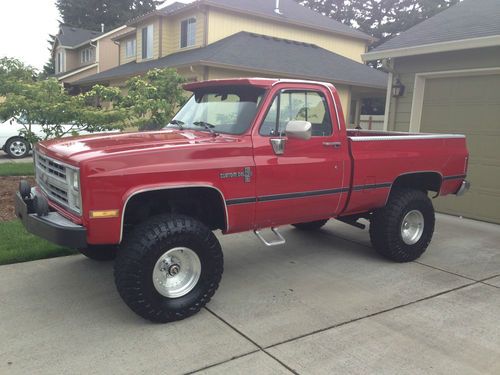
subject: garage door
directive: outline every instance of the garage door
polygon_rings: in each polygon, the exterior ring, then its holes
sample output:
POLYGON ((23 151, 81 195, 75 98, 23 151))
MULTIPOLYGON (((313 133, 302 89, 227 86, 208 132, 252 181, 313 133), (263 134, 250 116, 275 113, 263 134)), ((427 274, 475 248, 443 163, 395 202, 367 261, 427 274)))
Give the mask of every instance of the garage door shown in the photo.
POLYGON ((500 74, 492 75, 446 78, 435 78, 426 80, 421 124, 421 132, 450 133, 461 133, 466 135, 470 156, 468 179, 472 182, 471 192, 462 197, 451 196, 439 198, 435 201, 436 207, 439 211, 492 222, 500 223, 500 74))

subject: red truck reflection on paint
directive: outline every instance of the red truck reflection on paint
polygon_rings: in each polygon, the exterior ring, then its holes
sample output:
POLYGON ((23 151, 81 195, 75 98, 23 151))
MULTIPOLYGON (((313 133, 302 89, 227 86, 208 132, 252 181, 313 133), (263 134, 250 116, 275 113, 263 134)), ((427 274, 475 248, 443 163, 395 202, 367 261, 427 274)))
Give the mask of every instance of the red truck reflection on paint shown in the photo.
POLYGON ((252 231, 268 246, 286 242, 276 227, 292 224, 299 230, 319 230, 331 217, 364 229, 359 219, 369 219, 372 244, 381 255, 398 262, 414 261, 426 250, 434 231, 434 211, 429 195, 463 194, 469 187, 466 178, 468 155, 465 136, 444 134, 418 134, 347 130, 338 93, 333 85, 319 82, 254 78, 205 81, 187 84, 184 88, 194 94, 163 131, 90 136, 40 142, 34 149, 37 186, 33 188, 23 181, 16 196, 16 211, 28 231, 61 245, 76 248, 91 259, 115 261, 115 280, 118 291, 128 306, 141 317, 158 322, 178 321, 199 311, 215 293, 223 272, 223 257, 220 245, 212 231, 221 230, 223 234, 252 231))

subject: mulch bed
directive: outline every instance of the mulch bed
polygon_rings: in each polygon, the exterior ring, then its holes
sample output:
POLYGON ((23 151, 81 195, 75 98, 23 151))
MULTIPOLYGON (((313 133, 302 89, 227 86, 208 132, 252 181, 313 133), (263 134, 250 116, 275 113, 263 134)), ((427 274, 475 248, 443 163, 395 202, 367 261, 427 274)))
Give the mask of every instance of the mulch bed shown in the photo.
POLYGON ((26 179, 33 186, 35 182, 34 177, 30 176, 27 177, 23 176, 8 176, 6 177, 0 177, 0 222, 12 220, 16 219, 14 208, 14 194, 18 189, 19 181, 22 179, 26 179))

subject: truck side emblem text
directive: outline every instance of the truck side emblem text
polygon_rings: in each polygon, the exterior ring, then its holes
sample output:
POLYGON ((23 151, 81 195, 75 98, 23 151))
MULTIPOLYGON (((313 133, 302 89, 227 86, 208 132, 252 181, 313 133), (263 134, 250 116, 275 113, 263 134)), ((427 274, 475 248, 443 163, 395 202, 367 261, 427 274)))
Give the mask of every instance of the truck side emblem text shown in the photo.
POLYGON ((228 172, 220 173, 220 179, 237 178, 242 177, 244 178, 244 182, 247 183, 251 182, 252 172, 250 167, 245 167, 243 171, 233 172, 228 172))

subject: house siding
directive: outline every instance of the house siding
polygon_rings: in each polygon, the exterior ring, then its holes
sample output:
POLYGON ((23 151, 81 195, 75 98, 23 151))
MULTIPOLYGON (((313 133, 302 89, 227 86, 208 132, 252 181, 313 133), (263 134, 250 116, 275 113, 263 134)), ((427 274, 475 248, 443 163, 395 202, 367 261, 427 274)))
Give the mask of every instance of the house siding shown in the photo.
POLYGON ((207 39, 209 44, 217 41, 241 31, 245 31, 308 43, 315 44, 330 51, 346 57, 358 62, 362 62, 360 55, 366 51, 367 42, 359 39, 345 37, 341 35, 314 30, 298 26, 275 22, 253 16, 244 16, 240 14, 216 9, 209 9, 208 20, 208 32, 207 39))
POLYGON ((97 74, 97 66, 92 68, 91 68, 82 72, 75 74, 69 77, 64 80, 65 83, 70 83, 75 82, 79 80, 92 75, 97 74))
POLYGON ((109 38, 104 38, 98 41, 99 54, 98 52, 98 67, 99 72, 101 72, 112 68, 118 66, 119 62, 119 47, 109 38))
POLYGON ((394 68, 396 72, 394 79, 398 77, 405 86, 405 93, 403 97, 397 98, 391 98, 389 114, 388 130, 405 131, 409 131, 411 113, 415 79, 417 73, 446 71, 453 70, 472 69, 496 67, 500 67, 500 47, 474 49, 463 51, 457 51, 444 53, 415 56, 400 58, 396 58, 394 68))
POLYGON ((80 55, 78 51, 77 50, 73 50, 65 49, 66 69, 65 71, 68 72, 78 68, 81 66, 80 59, 80 55))

